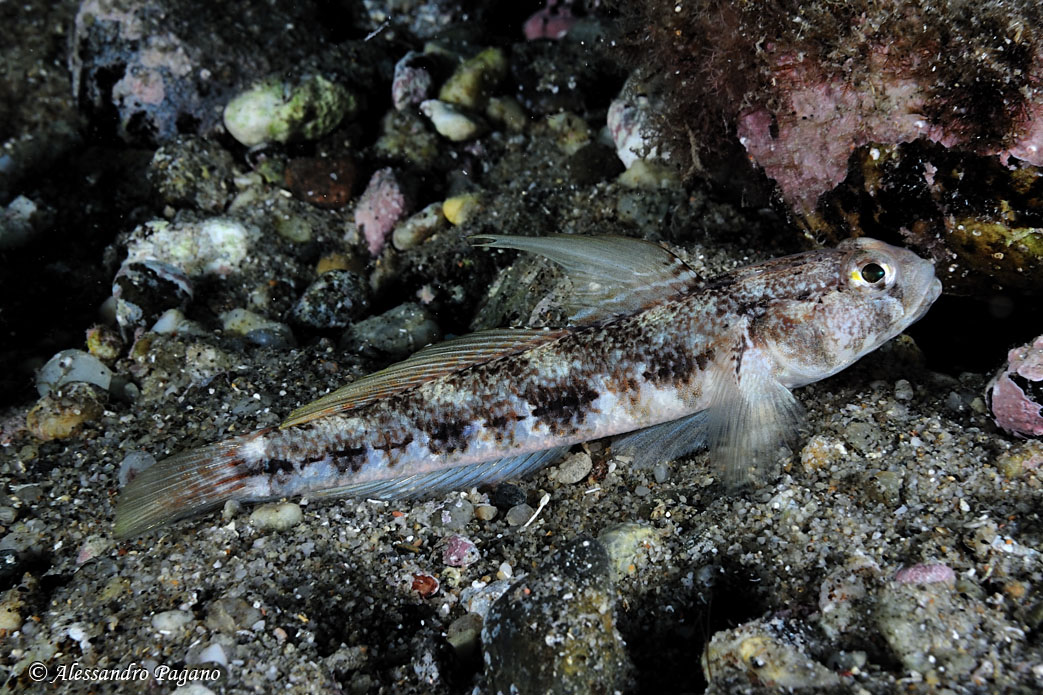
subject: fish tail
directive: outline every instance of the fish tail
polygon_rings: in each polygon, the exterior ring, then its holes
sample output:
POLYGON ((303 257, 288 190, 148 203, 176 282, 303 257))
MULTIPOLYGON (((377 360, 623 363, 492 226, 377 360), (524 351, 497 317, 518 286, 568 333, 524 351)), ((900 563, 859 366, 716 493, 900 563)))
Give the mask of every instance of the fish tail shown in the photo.
POLYGON ((138 474, 122 489, 116 507, 114 536, 119 539, 128 538, 188 516, 212 509, 237 496, 237 492, 243 489, 255 471, 244 456, 244 446, 266 434, 268 429, 176 454, 153 465, 138 474))

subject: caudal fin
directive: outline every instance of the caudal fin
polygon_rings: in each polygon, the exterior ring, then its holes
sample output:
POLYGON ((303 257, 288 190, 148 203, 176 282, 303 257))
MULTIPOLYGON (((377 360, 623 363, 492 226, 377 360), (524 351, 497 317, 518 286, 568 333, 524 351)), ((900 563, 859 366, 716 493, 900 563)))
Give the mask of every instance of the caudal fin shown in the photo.
POLYGON ((241 454, 245 444, 263 435, 262 431, 177 454, 155 464, 141 472, 122 489, 117 503, 114 536, 121 539, 131 537, 182 518, 203 512, 221 505, 247 485, 245 479, 253 474, 241 454))

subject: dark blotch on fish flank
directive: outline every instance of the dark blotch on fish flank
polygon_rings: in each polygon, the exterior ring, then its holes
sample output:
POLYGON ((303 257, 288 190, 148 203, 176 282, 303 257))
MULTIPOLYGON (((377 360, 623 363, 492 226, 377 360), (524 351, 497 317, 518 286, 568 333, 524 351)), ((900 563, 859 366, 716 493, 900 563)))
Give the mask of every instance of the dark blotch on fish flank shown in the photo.
POLYGON ((695 361, 700 371, 705 371, 707 367, 714 359, 716 355, 714 350, 710 348, 695 356, 695 361))
POLYGON ((360 470, 364 462, 366 449, 365 447, 348 447, 340 450, 330 452, 336 467, 342 471, 347 465, 353 473, 360 470))
POLYGON ((445 421, 431 423, 428 432, 430 437, 429 448, 432 453, 439 454, 449 454, 466 448, 468 443, 465 435, 466 423, 461 420, 447 420, 445 421))
POLYGON ((578 416, 590 403, 598 398, 599 394, 587 384, 579 382, 568 382, 551 385, 543 384, 533 384, 521 395, 532 408, 533 416, 560 430, 569 429, 569 425, 574 424, 578 416))
POLYGON ((263 465, 262 472, 268 475, 272 475, 280 473, 295 473, 294 463, 284 459, 272 458, 265 461, 263 465))
MULTIPOLYGON (((698 357, 693 359, 688 352, 682 349, 673 349, 669 350, 663 349, 656 357, 651 368, 643 372, 642 376, 649 382, 656 385, 671 383, 689 382, 695 367, 698 363, 698 357)), ((703 363, 707 361, 704 356, 703 363)))

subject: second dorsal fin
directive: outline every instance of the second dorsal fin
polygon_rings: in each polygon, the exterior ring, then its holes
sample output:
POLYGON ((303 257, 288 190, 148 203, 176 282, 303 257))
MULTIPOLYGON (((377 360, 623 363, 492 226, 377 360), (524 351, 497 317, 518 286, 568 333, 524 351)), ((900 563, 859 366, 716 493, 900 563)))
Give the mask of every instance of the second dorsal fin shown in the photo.
POLYGON ((293 411, 279 426, 284 429, 329 415, 353 410, 459 370, 550 342, 564 335, 567 330, 523 329, 496 329, 466 335, 426 347, 409 358, 351 383, 293 411))
POLYGON ((538 237, 485 234, 472 237, 473 242, 482 247, 515 249, 544 256, 560 266, 573 283, 574 293, 566 300, 570 322, 574 324, 589 323, 619 315, 633 313, 656 303, 685 293, 699 286, 700 281, 695 271, 667 249, 647 241, 617 236, 586 236, 557 234, 538 237))

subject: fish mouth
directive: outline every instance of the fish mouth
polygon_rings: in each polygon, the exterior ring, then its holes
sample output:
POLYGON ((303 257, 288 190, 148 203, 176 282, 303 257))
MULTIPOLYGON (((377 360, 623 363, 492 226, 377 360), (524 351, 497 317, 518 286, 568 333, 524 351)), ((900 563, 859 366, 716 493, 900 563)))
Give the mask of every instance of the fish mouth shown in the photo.
POLYGON ((927 266, 931 276, 930 283, 922 294, 918 303, 907 325, 917 322, 923 317, 934 303, 940 296, 942 292, 942 283, 934 274, 933 266, 927 266))

